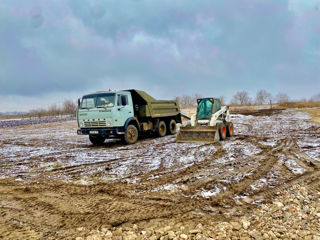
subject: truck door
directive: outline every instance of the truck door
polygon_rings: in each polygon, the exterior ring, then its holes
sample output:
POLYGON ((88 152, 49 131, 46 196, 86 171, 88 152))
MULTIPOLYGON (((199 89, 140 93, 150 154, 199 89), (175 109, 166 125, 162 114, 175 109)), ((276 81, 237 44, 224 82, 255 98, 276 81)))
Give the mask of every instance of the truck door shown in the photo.
POLYGON ((124 126, 127 119, 134 116, 133 105, 131 96, 128 92, 128 94, 123 93, 125 94, 117 94, 117 103, 116 108, 117 116, 114 121, 115 121, 115 126, 123 127, 124 126))

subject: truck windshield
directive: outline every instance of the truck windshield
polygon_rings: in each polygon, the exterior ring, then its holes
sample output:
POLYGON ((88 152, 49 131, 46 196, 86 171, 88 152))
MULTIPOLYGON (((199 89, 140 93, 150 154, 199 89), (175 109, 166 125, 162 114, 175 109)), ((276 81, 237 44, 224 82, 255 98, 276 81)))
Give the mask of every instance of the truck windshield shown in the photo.
POLYGON ((199 102, 198 107, 197 118, 200 119, 207 119, 211 117, 212 111, 212 107, 213 103, 208 99, 203 99, 199 102))
POLYGON ((93 107, 100 108, 114 107, 115 98, 115 94, 113 93, 106 93, 108 94, 104 94, 88 95, 83 97, 82 100, 80 107, 83 108, 95 108, 93 107))

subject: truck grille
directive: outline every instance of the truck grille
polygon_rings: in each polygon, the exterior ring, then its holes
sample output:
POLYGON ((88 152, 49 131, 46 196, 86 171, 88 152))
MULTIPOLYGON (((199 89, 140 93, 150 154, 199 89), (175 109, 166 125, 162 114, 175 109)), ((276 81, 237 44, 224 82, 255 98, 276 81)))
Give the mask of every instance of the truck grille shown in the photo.
POLYGON ((105 120, 98 120, 96 121, 84 121, 84 126, 85 128, 89 128, 104 127, 111 126, 111 122, 109 120, 108 122, 105 120))

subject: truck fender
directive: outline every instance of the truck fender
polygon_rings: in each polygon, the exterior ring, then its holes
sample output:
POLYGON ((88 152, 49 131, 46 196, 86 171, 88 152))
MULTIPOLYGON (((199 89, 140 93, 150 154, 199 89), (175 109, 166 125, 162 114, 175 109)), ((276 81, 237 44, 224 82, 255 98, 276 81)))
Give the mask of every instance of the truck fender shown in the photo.
POLYGON ((125 130, 127 128, 129 124, 133 124, 137 126, 137 127, 140 132, 140 126, 138 120, 134 117, 130 117, 132 118, 128 118, 125 123, 124 128, 125 126, 125 130))

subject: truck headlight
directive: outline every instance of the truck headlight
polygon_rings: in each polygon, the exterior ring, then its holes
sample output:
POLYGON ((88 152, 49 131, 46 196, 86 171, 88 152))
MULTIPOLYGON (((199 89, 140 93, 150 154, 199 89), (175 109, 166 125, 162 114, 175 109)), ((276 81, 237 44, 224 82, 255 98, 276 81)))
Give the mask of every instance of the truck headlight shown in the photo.
POLYGON ((80 127, 84 127, 84 122, 80 121, 79 124, 80 127))

